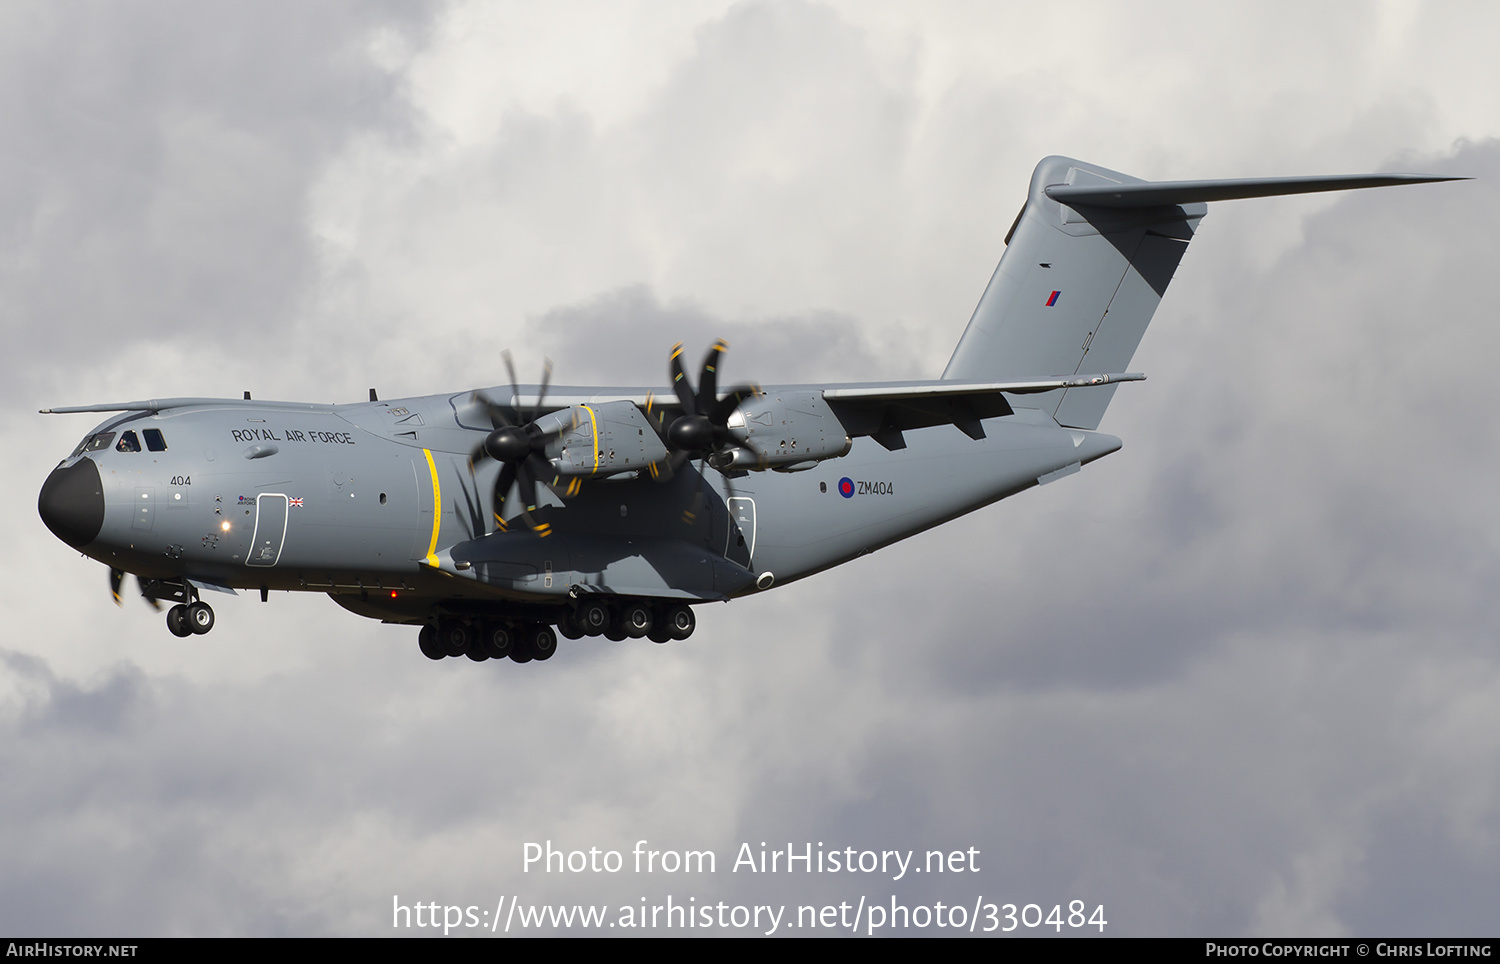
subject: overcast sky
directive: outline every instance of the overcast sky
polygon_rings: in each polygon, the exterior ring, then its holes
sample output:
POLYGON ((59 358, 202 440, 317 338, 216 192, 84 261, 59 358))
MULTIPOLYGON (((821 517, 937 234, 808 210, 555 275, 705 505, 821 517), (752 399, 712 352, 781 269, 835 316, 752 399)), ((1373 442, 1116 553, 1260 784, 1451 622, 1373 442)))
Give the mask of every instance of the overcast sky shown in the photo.
POLYGON ((774 902, 1103 904, 1109 935, 1496 935, 1500 890, 1500 528, 1493 280, 1500 218, 1500 12, 1485 4, 884 4, 862 3, 138 5, 4 4, 0 17, 0 330, 5 335, 3 569, 10 629, 0 647, 0 931, 42 935, 390 935, 392 900, 492 907, 503 894, 529 903, 774 902), (548 664, 428 662, 410 630, 358 619, 317 594, 217 600, 213 634, 179 641, 144 604, 112 605, 104 569, 51 537, 34 509, 42 479, 93 424, 89 416, 38 416, 37 408, 138 397, 239 394, 329 402, 451 391, 503 382, 502 348, 529 374, 550 355, 562 383, 664 384, 667 347, 732 341, 725 377, 775 381, 937 377, 998 258, 1037 159, 1062 153, 1150 179, 1405 171, 1468 175, 1470 182, 1213 205, 1132 365, 1151 379, 1121 389, 1102 424, 1125 448, 1081 472, 807 581, 700 613, 695 638, 668 646, 567 640, 548 664), (978 874, 907 876, 730 873, 739 844, 978 851, 978 874), (560 848, 714 850, 714 876, 522 873, 523 843, 550 840, 560 848))

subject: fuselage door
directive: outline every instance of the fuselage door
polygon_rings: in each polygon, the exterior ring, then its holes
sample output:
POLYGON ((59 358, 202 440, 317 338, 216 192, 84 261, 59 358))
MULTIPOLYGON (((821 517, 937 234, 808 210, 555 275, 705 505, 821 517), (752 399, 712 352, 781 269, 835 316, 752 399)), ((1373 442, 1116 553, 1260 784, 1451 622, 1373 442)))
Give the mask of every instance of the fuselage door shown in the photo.
POLYGON ((728 527, 724 556, 747 567, 754 553, 756 526, 755 501, 749 497, 732 497, 727 500, 730 523, 728 527))
POLYGON ((251 549, 246 561, 247 565, 265 567, 274 566, 279 559, 285 538, 288 518, 288 496, 284 494, 263 494, 258 495, 255 528, 251 543, 251 549))

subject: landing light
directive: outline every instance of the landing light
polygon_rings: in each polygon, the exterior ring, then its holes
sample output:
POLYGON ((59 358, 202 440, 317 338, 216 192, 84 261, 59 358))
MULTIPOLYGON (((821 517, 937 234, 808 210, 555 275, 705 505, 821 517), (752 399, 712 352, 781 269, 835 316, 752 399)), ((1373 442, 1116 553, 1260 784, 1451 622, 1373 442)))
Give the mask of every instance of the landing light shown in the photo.
POLYGON ((221 529, 226 532, 230 530, 230 522, 226 520, 221 525, 221 529))

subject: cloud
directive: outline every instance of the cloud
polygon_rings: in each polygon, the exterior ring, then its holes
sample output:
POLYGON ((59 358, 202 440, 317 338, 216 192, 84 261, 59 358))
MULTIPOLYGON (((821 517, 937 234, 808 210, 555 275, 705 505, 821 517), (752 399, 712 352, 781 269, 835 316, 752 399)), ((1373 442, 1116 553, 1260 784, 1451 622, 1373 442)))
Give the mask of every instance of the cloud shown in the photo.
POLYGON ((733 343, 725 377, 766 382, 936 377, 990 273, 1037 157, 1068 152, 1153 178, 1398 168, 1476 175, 1466 183, 1213 206, 1133 364, 1152 378, 1120 389, 1104 424, 1126 447, 1080 473, 771 594, 701 609, 698 635, 683 645, 574 643, 545 665, 428 663, 408 629, 359 620, 314 595, 222 601, 213 635, 179 642, 145 606, 111 607, 102 570, 52 540, 31 508, 45 471, 82 436, 87 419, 14 417, 2 436, 21 465, 5 482, 11 633, 0 674, 1 839, 9 860, 0 919, 28 933, 387 934, 391 897, 490 908, 499 897, 622 905, 666 897, 807 904, 871 898, 1103 905, 1109 934, 1487 933, 1496 847, 1493 444, 1486 297, 1500 159, 1474 24, 1456 31, 1447 10, 1364 17, 1335 9, 1288 37, 1289 6, 1189 19, 1182 9, 1068 11, 751 3, 560 15, 456 4, 417 20, 366 5, 273 17, 161 6, 113 21, 65 7, 16 17, 0 55, 18 147, 1 161, 8 398, 26 406, 195 393, 352 399, 461 389, 504 381, 499 350, 512 347, 524 380, 550 354, 560 382, 664 384, 665 350, 680 339, 695 359, 716 336, 733 343), (728 871, 740 843, 978 852, 975 875, 785 877, 728 871), (629 850, 639 841, 719 854, 715 877, 525 873, 523 842, 629 850), (1047 42, 1068 26, 1067 64, 1047 42))

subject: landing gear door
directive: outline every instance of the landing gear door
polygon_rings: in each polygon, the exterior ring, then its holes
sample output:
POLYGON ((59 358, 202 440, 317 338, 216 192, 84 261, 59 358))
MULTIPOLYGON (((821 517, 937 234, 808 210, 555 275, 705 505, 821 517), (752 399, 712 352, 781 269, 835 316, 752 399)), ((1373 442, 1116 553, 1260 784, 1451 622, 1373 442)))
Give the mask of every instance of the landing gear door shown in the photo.
POLYGON ((282 550, 288 522, 288 497, 284 494, 259 494, 257 501, 257 512, 255 529, 251 542, 251 549, 246 561, 248 566, 268 567, 276 565, 282 550))
POLYGON ((725 557, 749 569, 754 552, 756 529, 756 513, 754 499, 749 497, 732 497, 727 500, 729 522, 724 553, 725 557))

